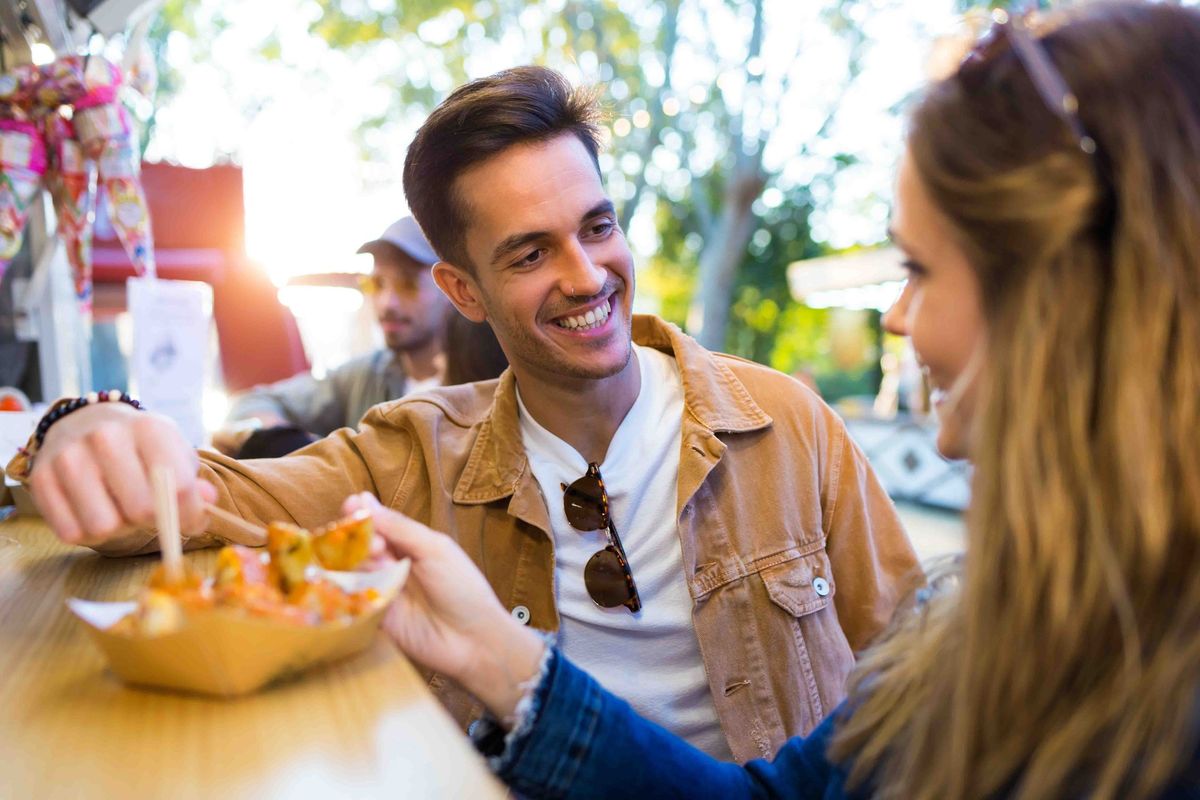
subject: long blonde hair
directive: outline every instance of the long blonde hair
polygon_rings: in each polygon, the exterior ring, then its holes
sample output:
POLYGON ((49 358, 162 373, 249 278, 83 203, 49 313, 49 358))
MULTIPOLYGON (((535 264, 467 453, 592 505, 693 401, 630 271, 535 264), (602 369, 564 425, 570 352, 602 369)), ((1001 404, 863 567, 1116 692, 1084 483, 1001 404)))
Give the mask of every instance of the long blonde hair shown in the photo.
POLYGON ((960 586, 929 603, 862 659, 831 753, 852 765, 851 783, 868 784, 877 796, 912 798, 1147 796, 1160 791, 1194 762, 1200 716, 1200 12, 1166 4, 1124 3, 1082 8, 1038 40, 1078 98, 1078 117, 1100 147, 1094 158, 1080 151, 1064 121, 1050 112, 1011 49, 931 87, 913 114, 908 144, 918 173, 939 210, 949 219, 979 278, 988 330, 985 363, 978 379, 973 453, 976 470, 960 586))

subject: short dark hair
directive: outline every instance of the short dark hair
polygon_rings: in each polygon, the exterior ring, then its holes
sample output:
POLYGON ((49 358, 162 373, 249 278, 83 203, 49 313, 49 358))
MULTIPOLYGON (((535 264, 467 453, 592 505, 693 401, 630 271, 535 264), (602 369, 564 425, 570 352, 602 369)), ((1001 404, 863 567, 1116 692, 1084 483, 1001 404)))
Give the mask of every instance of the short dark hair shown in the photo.
POLYGON ((598 155, 601 144, 598 92, 594 89, 574 89, 562 75, 546 67, 526 66, 506 70, 461 86, 442 102, 422 125, 407 152, 403 173, 404 191, 412 213, 440 259, 473 270, 465 245, 465 232, 470 216, 464 200, 456 194, 456 181, 463 172, 514 145, 544 142, 564 134, 573 134, 584 144, 599 173, 598 155))

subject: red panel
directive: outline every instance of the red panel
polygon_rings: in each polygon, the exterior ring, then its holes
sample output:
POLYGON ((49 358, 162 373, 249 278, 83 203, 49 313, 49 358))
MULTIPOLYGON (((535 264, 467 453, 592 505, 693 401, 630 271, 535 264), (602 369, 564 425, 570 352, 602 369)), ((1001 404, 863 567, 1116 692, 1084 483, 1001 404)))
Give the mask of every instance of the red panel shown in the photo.
MULTIPOLYGON (((167 164, 143 163, 142 172, 155 243, 155 256, 160 278, 207 281, 214 287, 214 310, 226 388, 235 392, 260 383, 272 382, 310 369, 296 324, 289 310, 278 302, 276 290, 262 268, 246 259, 244 251, 244 209, 241 167, 228 165, 196 169, 167 164)), ((97 284, 121 284, 135 272, 113 230, 102 201, 98 209, 93 250, 94 271, 97 284)))

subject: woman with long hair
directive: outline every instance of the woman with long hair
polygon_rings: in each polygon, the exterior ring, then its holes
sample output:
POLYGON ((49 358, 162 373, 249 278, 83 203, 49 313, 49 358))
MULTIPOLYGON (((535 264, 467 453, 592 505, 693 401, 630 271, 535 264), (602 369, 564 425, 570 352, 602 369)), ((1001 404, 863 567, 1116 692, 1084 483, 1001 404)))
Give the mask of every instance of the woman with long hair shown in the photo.
MULTIPOLYGON (((970 456, 975 466, 966 555, 954 574, 933 578, 917 604, 861 659, 846 702, 807 738, 791 740, 770 763, 720 764, 640 718, 507 615, 467 558, 448 539, 380 508, 375 517, 394 554, 413 557, 413 584, 389 617, 389 632, 412 657, 463 683, 497 718, 476 735, 504 779, 521 795, 550 797, 775 796, 935 798, 1200 796, 1197 747, 1200 724, 1200 410, 1200 11, 1168 4, 1126 3, 1083 7, 1052 28, 1003 19, 951 77, 931 87, 914 110, 898 181, 892 236, 908 256, 909 281, 884 324, 910 338, 929 375, 942 424, 938 447, 948 456, 970 456)), ((379 509, 367 497, 347 503, 379 509)))

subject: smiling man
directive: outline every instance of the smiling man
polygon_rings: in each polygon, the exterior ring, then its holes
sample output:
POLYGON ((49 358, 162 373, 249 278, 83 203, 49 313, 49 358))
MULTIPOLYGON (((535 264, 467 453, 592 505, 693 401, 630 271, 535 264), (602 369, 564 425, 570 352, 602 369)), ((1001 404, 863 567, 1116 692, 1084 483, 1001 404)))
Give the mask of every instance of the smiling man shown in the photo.
MULTIPOLYGON (((92 403, 52 422, 28 476, 38 503, 62 539, 126 554, 155 547, 146 527, 152 515, 146 464, 176 465, 185 530, 203 528, 202 502, 213 501, 258 522, 285 518, 310 527, 334 517, 344 497, 361 490, 453 537, 474 560, 515 617, 538 628, 557 631, 564 652, 643 713, 710 753, 743 761, 770 756, 789 736, 806 733, 842 699, 855 652, 879 632, 922 577, 890 503, 839 419, 799 382, 760 365, 708 352, 671 324, 633 313, 634 262, 600 178, 595 98, 546 69, 527 66, 461 86, 431 115, 408 150, 404 186, 417 219, 439 257, 433 277, 462 315, 490 322, 512 366, 498 381, 449 387, 373 408, 356 431, 343 430, 285 459, 239 462, 206 453, 197 461, 169 422, 117 402, 92 403)), ((429 683, 462 723, 478 716, 481 706, 434 674, 429 683)), ((236 529, 216 520, 189 547, 238 537, 236 529)))

